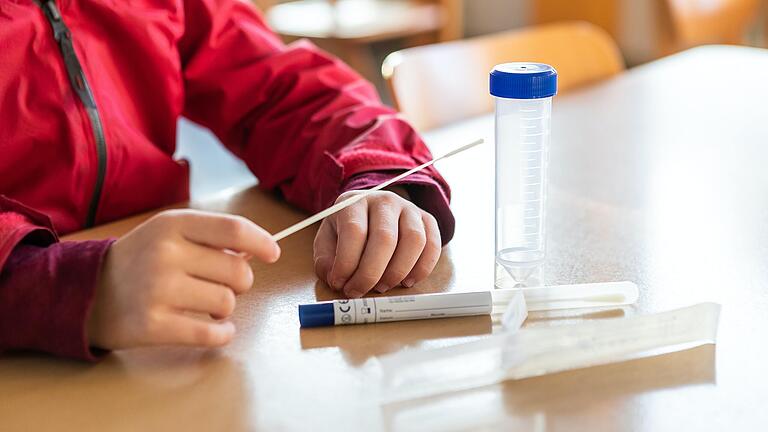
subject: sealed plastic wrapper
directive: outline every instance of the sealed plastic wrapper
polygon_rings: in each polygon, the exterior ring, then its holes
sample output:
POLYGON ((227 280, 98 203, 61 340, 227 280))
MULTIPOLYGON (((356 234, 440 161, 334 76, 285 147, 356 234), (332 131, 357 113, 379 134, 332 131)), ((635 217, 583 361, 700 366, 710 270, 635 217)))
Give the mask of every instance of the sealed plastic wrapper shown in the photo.
POLYGON ((480 387, 508 380, 528 378, 541 375, 659 355, 715 343, 720 306, 713 303, 704 303, 662 313, 586 322, 580 324, 549 327, 538 327, 499 334, 477 341, 438 349, 406 351, 381 358, 382 378, 381 401, 385 403, 480 387))

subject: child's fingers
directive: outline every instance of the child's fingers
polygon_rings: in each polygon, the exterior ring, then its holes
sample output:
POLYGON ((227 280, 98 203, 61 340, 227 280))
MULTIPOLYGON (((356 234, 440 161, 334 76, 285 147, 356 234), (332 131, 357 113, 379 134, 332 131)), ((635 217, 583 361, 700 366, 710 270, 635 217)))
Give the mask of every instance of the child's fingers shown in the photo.
POLYGON ((155 328, 155 332, 152 336, 152 343, 159 345, 179 345, 205 347, 217 347, 222 346, 231 341, 235 333, 235 328, 233 323, 229 322, 218 322, 206 321, 193 317, 177 313, 169 313, 162 316, 160 325, 155 328))
POLYGON ((334 259, 337 247, 337 235, 328 221, 324 221, 321 225, 315 238, 313 247, 314 253, 314 271, 320 279, 329 283, 329 275, 334 259))
POLYGON ((170 306, 181 311, 190 311, 210 314, 213 318, 218 319, 229 317, 233 313, 236 303, 235 293, 228 287, 218 284, 190 277, 186 277, 179 282, 184 285, 179 289, 174 291, 174 295, 166 300, 170 306))
POLYGON ((368 215, 365 203, 357 203, 343 210, 336 215, 335 222, 337 237, 337 247, 335 253, 335 259, 330 272, 329 282, 334 289, 341 290, 357 268, 365 246, 368 233, 368 215))
POLYGON ((426 235, 426 244, 418 260, 409 274, 403 281, 402 285, 406 287, 411 287, 417 282, 424 279, 432 272, 438 261, 441 253, 441 247, 442 243, 438 225, 433 216, 426 212, 422 212, 422 219, 424 224, 426 235))
POLYGON ((180 228, 183 236, 190 241, 219 249, 228 249, 247 254, 266 262, 274 262, 280 257, 280 248, 267 231, 245 218, 238 216, 200 212, 188 212, 183 214, 180 228))
POLYGON ((387 204, 370 205, 369 215, 370 221, 367 240, 364 251, 359 264, 352 277, 343 288, 344 292, 348 297, 355 298, 363 296, 379 282, 396 248, 398 239, 398 226, 401 209, 387 204))
POLYGON ((421 217, 421 211, 415 208, 407 208, 401 213, 399 223, 398 242, 397 247, 380 281, 374 288, 377 292, 383 293, 400 284, 411 271, 421 255, 427 241, 424 223, 421 217))
POLYGON ((252 269, 244 257, 223 251, 196 244, 188 244, 189 254, 182 264, 187 274, 232 288, 236 294, 241 294, 249 290, 253 286, 254 278, 252 269))

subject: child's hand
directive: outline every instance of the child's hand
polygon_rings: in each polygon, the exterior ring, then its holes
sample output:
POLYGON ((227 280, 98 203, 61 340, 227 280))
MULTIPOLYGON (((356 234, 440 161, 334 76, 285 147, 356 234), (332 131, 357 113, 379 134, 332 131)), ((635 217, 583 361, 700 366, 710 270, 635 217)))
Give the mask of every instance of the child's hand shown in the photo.
MULTIPOLYGON (((378 292, 385 292, 398 285, 409 287, 428 276, 435 267, 441 252, 441 239, 437 223, 433 216, 395 193, 382 191, 373 193, 366 198, 323 220, 314 242, 314 267, 318 277, 326 281, 334 290, 342 290, 349 297, 361 297, 372 289, 378 292)), ((336 201, 339 202, 361 191, 350 191, 341 195, 336 201)))
POLYGON ((265 230, 241 217, 187 210, 161 212, 116 241, 107 253, 88 326, 88 337, 91 345, 109 349, 164 344, 203 346, 211 347, 225 344, 232 339, 235 329, 231 322, 216 322, 192 316, 184 312, 204 313, 221 320, 231 315, 235 306, 235 295, 249 290, 255 278, 245 256, 250 255, 260 260, 271 263, 279 259, 280 249, 265 230))

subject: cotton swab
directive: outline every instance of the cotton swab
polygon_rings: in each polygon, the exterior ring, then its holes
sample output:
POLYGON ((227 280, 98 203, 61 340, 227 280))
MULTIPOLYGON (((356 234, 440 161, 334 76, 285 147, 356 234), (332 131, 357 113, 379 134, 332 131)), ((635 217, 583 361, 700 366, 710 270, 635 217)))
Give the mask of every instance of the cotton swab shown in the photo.
POLYGON ((370 189, 366 190, 362 194, 355 195, 330 207, 308 218, 285 229, 273 235, 273 240, 279 241, 331 215, 359 201, 374 192, 385 188, 406 177, 432 165, 436 162, 464 151, 485 142, 482 138, 460 147, 403 173, 370 189))
POLYGON ((498 289, 492 290, 494 308, 506 308, 517 292, 523 292, 528 311, 534 311, 613 306, 633 304, 639 299, 639 290, 636 284, 628 281, 611 282, 533 287, 518 289, 498 289))

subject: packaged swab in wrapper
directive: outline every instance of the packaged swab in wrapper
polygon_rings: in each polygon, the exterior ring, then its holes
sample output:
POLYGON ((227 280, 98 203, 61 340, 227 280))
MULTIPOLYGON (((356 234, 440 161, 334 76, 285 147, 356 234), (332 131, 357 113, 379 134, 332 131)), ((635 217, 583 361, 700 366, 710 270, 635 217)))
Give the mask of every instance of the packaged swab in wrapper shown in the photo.
POLYGON ((541 375, 659 355, 715 343, 720 306, 713 303, 703 303, 662 313, 585 322, 580 324, 549 327, 537 327, 506 332, 481 340, 438 349, 405 351, 381 358, 382 378, 382 402, 386 403, 475 388, 511 380, 533 377, 541 375))

